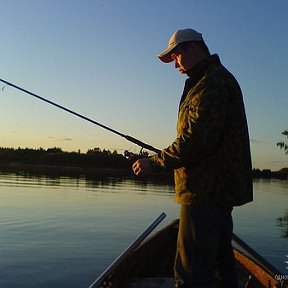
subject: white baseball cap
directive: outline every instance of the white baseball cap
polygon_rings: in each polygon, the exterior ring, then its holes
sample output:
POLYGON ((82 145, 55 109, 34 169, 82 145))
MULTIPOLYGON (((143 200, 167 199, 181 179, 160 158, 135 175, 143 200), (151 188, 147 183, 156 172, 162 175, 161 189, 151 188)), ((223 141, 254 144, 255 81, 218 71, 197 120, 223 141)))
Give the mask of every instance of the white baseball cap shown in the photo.
POLYGON ((167 49, 158 55, 159 59, 165 63, 168 63, 174 61, 171 57, 172 51, 178 44, 186 42, 195 41, 204 41, 202 37, 202 34, 193 29, 187 28, 188 29, 184 29, 176 31, 171 37, 169 41, 167 49))

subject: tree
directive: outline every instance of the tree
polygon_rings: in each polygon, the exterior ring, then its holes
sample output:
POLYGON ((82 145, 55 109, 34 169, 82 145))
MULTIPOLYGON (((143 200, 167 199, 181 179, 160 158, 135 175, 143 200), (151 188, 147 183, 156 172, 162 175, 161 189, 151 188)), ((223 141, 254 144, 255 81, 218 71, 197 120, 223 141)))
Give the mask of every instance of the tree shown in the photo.
POLYGON ((59 147, 55 147, 51 148, 48 148, 47 151, 49 153, 62 153, 63 152, 61 148, 59 147))
MULTIPOLYGON (((288 143, 286 143, 283 141, 279 142, 278 141, 277 146, 279 146, 281 150, 282 148, 287 156, 288 154, 288 143)), ((286 130, 282 132, 282 135, 286 136, 288 139, 288 130, 286 130)))

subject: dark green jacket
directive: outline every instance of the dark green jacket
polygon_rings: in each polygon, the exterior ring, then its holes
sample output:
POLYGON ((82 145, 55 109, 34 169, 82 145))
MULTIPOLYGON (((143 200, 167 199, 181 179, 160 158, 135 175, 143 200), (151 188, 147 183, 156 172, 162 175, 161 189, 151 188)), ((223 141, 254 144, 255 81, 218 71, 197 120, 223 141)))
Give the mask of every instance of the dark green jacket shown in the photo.
POLYGON ((208 205, 228 207, 241 205, 252 201, 252 172, 249 137, 245 112, 241 90, 235 78, 221 63, 218 55, 212 55, 189 71, 189 77, 186 81, 184 90, 179 107, 177 130, 177 138, 170 146, 157 155, 151 157, 152 161, 161 166, 174 169, 176 201, 181 204, 197 203, 201 205, 208 205))

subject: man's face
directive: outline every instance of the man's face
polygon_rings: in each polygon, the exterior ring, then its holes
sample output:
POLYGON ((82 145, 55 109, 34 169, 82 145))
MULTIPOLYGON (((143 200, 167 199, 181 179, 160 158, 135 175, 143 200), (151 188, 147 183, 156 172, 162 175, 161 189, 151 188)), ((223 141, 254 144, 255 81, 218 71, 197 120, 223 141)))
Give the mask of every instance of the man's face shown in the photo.
POLYGON ((197 58, 194 52, 196 47, 191 45, 184 49, 180 47, 176 47, 171 55, 171 57, 173 60, 175 64, 175 68, 178 69, 179 72, 183 74, 186 74, 186 72, 194 67, 197 63, 197 58))

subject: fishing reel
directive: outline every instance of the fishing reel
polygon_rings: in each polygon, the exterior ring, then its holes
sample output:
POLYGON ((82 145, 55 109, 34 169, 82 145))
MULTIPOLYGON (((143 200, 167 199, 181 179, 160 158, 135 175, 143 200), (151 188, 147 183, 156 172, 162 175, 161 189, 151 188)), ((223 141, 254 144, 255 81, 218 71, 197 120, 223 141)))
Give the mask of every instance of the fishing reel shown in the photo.
POLYGON ((143 149, 142 147, 139 154, 136 154, 127 150, 124 151, 124 156, 132 163, 133 163, 142 158, 147 158, 149 156, 148 152, 143 151, 143 149))
MULTIPOLYGON (((165 169, 162 167, 156 164, 152 161, 150 163, 151 166, 150 167, 149 177, 158 180, 162 178, 163 179, 173 179, 173 172, 174 170, 165 169)), ((150 157, 149 156, 149 153, 145 151, 144 152, 142 147, 139 154, 136 154, 127 150, 124 151, 124 155, 128 160, 132 166, 137 160, 150 157)), ((146 177, 148 174, 146 176, 135 174, 138 176, 142 176, 141 179, 146 179, 146 177)))

